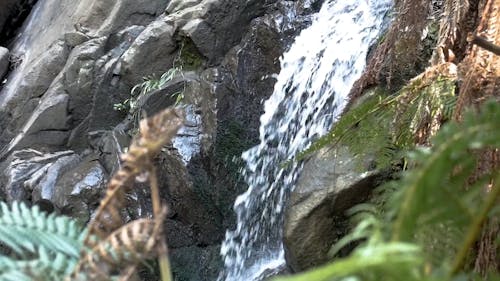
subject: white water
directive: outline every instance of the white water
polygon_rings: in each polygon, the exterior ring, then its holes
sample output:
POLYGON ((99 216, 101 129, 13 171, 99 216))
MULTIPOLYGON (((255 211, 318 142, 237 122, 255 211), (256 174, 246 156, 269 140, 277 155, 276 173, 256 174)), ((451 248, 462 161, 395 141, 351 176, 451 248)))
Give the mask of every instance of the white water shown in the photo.
POLYGON ((264 103, 265 113, 261 116, 260 139, 259 145, 243 153, 242 157, 247 162, 243 175, 250 188, 236 199, 234 209, 237 215, 237 226, 235 230, 227 231, 221 250, 224 261, 224 268, 218 280, 235 281, 245 281, 258 280, 263 273, 283 267, 285 263, 282 239, 283 211, 289 192, 293 188, 302 165, 296 163, 285 167, 281 165, 309 145, 313 139, 326 133, 346 104, 346 98, 354 82, 360 76, 365 64, 368 48, 378 36, 382 26, 384 16, 391 6, 391 0, 364 0, 352 1, 326 0, 319 13, 315 15, 310 27, 302 31, 281 61, 281 69, 272 96, 264 103))

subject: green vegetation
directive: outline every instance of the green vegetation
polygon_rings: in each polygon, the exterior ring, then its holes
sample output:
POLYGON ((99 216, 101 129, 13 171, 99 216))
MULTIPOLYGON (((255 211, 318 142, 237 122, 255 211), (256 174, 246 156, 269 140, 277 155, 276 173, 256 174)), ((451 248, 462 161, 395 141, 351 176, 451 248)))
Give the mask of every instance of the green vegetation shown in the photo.
POLYGON ((190 38, 183 38, 181 42, 181 46, 179 52, 179 63, 183 69, 188 70, 197 70, 203 65, 204 59, 190 38))
POLYGON ((331 263, 308 272, 287 278, 276 278, 281 281, 355 280, 427 280, 500 280, 499 276, 489 276, 484 279, 474 274, 469 266, 471 250, 489 218, 497 217, 500 213, 498 202, 500 195, 500 170, 488 171, 472 184, 468 180, 475 174, 479 153, 471 153, 489 149, 500 149, 500 103, 493 101, 482 107, 479 114, 471 112, 467 113, 462 123, 451 122, 443 126, 432 140, 432 147, 414 149, 406 155, 414 168, 404 173, 401 179, 387 184, 381 187, 382 195, 377 203, 361 205, 350 211, 357 225, 349 234, 331 248, 332 257, 345 246, 355 242, 360 243, 351 254, 344 258, 334 259, 331 263), (485 187, 491 191, 485 193, 485 187))
POLYGON ((226 170, 232 179, 235 181, 240 178, 239 170, 242 166, 241 159, 238 159, 238 164, 233 161, 235 157, 239 158, 244 150, 251 146, 251 142, 247 139, 242 138, 242 135, 246 132, 242 124, 231 119, 230 121, 222 122, 219 127, 220 128, 218 134, 215 154, 216 160, 224 165, 226 170))
POLYGON ((394 96, 387 96, 380 88, 372 92, 367 99, 344 114, 328 134, 319 139, 308 149, 300 153, 297 158, 302 159, 306 156, 326 146, 345 145, 355 154, 365 155, 372 154, 378 168, 384 168, 400 160, 402 156, 400 152, 413 148, 415 143, 419 142, 419 137, 424 138, 430 134, 434 127, 451 117, 456 100, 454 79, 447 77, 440 77, 431 83, 427 83, 423 77, 417 77, 407 86, 402 89, 394 96))
POLYGON ((15 202, 10 207, 1 201, 0 226, 0 243, 11 251, 9 255, 0 255, 0 280, 30 281, 35 280, 63 280, 65 276, 69 275, 78 262, 80 253, 86 233, 81 226, 77 225, 75 221, 66 217, 58 217, 41 212, 37 206, 29 208, 24 204, 15 202))
MULTIPOLYGON (((156 78, 154 75, 145 77, 143 77, 143 82, 136 85, 131 89, 130 97, 121 103, 114 104, 114 109, 119 111, 128 112, 133 114, 139 111, 141 104, 138 102, 145 96, 156 90, 161 89, 167 82, 171 81, 174 77, 182 72, 182 69, 174 67, 170 69, 161 75, 160 78, 156 78)), ((181 103, 184 97, 183 92, 182 91, 172 94, 176 99, 176 104, 181 103)))
POLYGON ((177 132, 183 122, 182 112, 169 108, 141 122, 139 135, 133 140, 128 152, 124 154, 122 166, 109 182, 106 194, 91 221, 85 228, 78 225, 75 220, 41 212, 38 206, 30 208, 22 203, 15 202, 10 206, 0 202, 0 280, 31 281, 94 280, 99 281, 118 280, 125 281, 133 278, 139 264, 157 256, 162 281, 172 281, 166 241, 162 231, 167 207, 161 203, 158 182, 152 160, 166 143, 170 142, 177 132), (125 207, 127 193, 136 177, 142 174, 147 174, 150 189, 154 218, 143 218, 124 223, 121 213, 125 207))

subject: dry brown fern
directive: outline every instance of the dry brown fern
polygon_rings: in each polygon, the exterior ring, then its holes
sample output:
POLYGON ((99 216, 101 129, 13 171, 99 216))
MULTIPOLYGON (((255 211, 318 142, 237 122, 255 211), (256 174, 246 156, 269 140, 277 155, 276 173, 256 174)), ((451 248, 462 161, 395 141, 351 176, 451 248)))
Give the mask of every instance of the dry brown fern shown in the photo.
POLYGON ((98 209, 95 216, 87 228, 88 233, 84 242, 84 246, 87 250, 82 251, 80 261, 69 280, 108 280, 113 275, 119 275, 121 280, 127 280, 133 273, 138 262, 146 258, 159 255, 163 261, 160 261, 162 274, 166 274, 166 254, 167 248, 161 232, 163 220, 166 212, 165 208, 161 207, 155 169, 151 159, 160 152, 161 148, 173 138, 184 121, 183 113, 179 110, 170 108, 165 110, 150 118, 142 120, 140 124, 140 133, 132 142, 127 153, 122 156, 123 163, 119 171, 113 176, 108 185, 107 192, 98 209), (136 177, 145 175, 149 178, 155 218, 137 220, 124 225, 121 213, 125 203, 125 194, 132 187, 136 177))
POLYGON ((122 276, 131 276, 133 273, 132 268, 142 261, 154 257, 158 255, 157 247, 161 242, 161 230, 163 223, 164 215, 151 219, 141 219, 133 221, 119 228, 91 249, 83 253, 72 280, 108 280, 113 273, 118 273, 122 276))

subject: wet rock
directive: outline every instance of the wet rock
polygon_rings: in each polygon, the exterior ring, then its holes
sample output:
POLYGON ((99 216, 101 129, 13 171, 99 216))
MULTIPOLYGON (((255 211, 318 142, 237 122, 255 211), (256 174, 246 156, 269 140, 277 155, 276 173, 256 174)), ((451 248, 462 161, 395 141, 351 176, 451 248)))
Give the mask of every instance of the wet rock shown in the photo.
POLYGON ((259 276, 254 279, 257 281, 268 281, 272 280, 272 278, 278 275, 282 276, 290 273, 288 268, 286 264, 282 264, 284 265, 275 268, 269 269, 265 269, 259 276))
POLYGON ((53 194, 53 185, 61 170, 67 168, 61 163, 72 164, 78 161, 78 156, 75 155, 73 151, 63 151, 48 153, 32 149, 14 151, 7 160, 2 163, 1 167, 3 172, 0 176, 0 185, 5 196, 8 201, 26 201, 31 199, 35 189, 37 189, 35 197, 47 199, 51 199, 49 194, 53 194), (43 190, 49 196, 41 196, 43 190), (58 165, 54 166, 58 161, 58 165))
POLYGON ((219 257, 219 246, 200 247, 193 246, 189 247, 186 247, 171 249, 170 253, 174 279, 178 281, 188 281, 192 280, 203 281, 211 281, 217 279, 218 271, 222 263, 219 257))
POLYGON ((44 169, 38 170, 36 176, 32 176, 27 184, 32 190, 31 198, 35 202, 41 199, 48 200, 56 204, 56 196, 59 196, 56 192, 57 188, 56 189, 57 182, 61 179, 63 175, 71 169, 77 166, 81 159, 78 155, 72 154, 71 155, 63 156, 59 158, 55 161, 45 166, 44 169))
POLYGON ((127 126, 124 128, 128 128, 127 125, 121 124, 114 129, 107 131, 108 130, 93 131, 89 133, 89 141, 90 145, 93 149, 98 155, 101 163, 106 171, 110 174, 112 174, 117 171, 119 167, 121 162, 120 155, 124 153, 124 149, 129 145, 131 139, 130 137, 121 126, 127 126))
POLYGON ((28 201, 58 210, 65 215, 69 215, 84 223, 89 222, 90 212, 96 209, 105 190, 108 175, 94 154, 83 158, 79 155, 72 151, 44 152, 32 149, 14 151, 7 161, 0 166, 4 171, 0 177, 1 183, 0 187, 8 201, 28 201))
POLYGON ((306 163, 300 176, 296 187, 292 193, 286 211, 284 241, 287 262, 292 269, 297 272, 319 265, 329 260, 327 253, 332 245, 349 230, 349 218, 345 216, 345 211, 358 204, 365 201, 370 197, 372 190, 387 178, 388 174, 377 171, 358 172, 356 157, 365 157, 364 161, 370 162, 369 157, 352 155, 344 146, 337 149, 324 149, 319 151, 311 160, 306 163))
POLYGON ((186 117, 186 125, 182 127, 179 131, 177 136, 173 140, 173 146, 177 149, 181 156, 183 161, 186 165, 190 162, 192 158, 200 153, 202 144, 201 143, 203 136, 203 126, 202 119, 201 115, 196 113, 195 107, 193 105, 189 105, 185 107, 186 117))
POLYGON ((244 36, 241 42, 230 50, 225 56, 221 67, 215 72, 211 79, 217 100, 217 135, 212 158, 206 162, 210 161, 214 167, 212 183, 214 192, 213 198, 226 218, 225 225, 231 229, 234 222, 234 212, 232 208, 236 195, 242 193, 247 187, 242 183, 239 171, 242 164, 240 156, 242 152, 258 143, 259 129, 260 123, 259 119, 262 113, 262 101, 266 100, 272 93, 276 81, 273 77, 280 71, 279 57, 282 53, 284 46, 274 22, 273 17, 268 16, 255 19, 251 24, 248 31, 244 36))
POLYGON ((81 161, 78 165, 67 171, 61 176, 55 185, 55 192, 52 200, 57 207, 62 208, 72 202, 67 201, 71 197, 76 197, 89 206, 95 207, 102 197, 106 188, 107 174, 95 155, 90 155, 81 161))
POLYGON ((4 75, 7 73, 9 65, 9 50, 5 48, 0 46, 0 84, 2 79, 3 80, 4 75))
MULTIPOLYGON (((197 182, 199 178, 193 176, 192 172, 187 169, 179 155, 174 149, 161 154, 157 163, 159 172, 158 176, 160 184, 161 195, 169 205, 170 218, 188 227, 192 233, 191 236, 196 245, 211 245, 218 244, 221 240, 224 233, 224 229, 222 225, 222 217, 219 211, 215 206, 210 197, 206 196, 206 191, 200 190, 197 182)), ((173 236, 176 234, 168 234, 169 230, 166 229, 168 235, 173 236)))

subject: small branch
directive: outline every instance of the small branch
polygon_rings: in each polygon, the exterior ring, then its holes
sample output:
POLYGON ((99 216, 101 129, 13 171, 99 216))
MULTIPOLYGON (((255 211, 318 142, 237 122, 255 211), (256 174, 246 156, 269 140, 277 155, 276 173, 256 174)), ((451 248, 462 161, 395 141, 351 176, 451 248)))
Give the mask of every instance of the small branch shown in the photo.
POLYGON ((469 42, 478 46, 493 53, 497 55, 500 55, 500 46, 497 45, 493 43, 482 37, 476 36, 478 35, 471 35, 473 34, 469 35, 468 40, 469 42))
MULTIPOLYGON (((152 163, 148 163, 147 168, 149 174, 149 178, 151 190, 151 196, 154 214, 155 218, 161 216, 161 204, 158 181, 156 173, 156 169, 152 163)), ((161 236, 161 240, 159 246, 159 254, 158 261, 160 268, 161 281, 169 281, 173 280, 168 255, 168 248, 165 239, 165 237, 161 236)))

